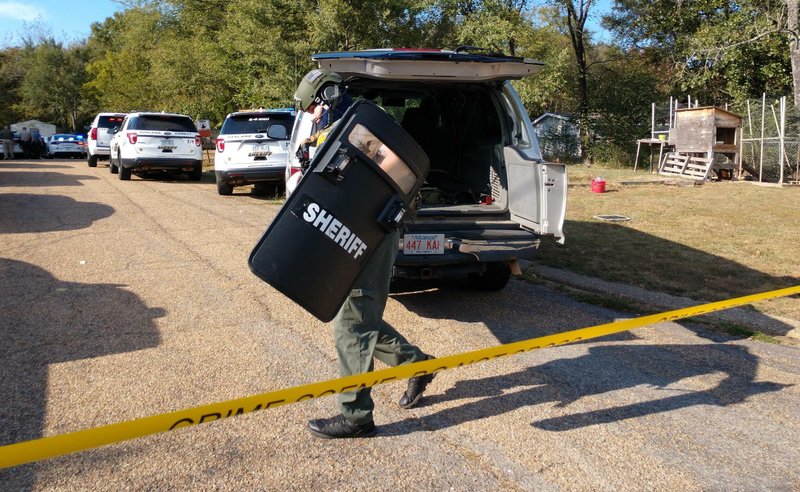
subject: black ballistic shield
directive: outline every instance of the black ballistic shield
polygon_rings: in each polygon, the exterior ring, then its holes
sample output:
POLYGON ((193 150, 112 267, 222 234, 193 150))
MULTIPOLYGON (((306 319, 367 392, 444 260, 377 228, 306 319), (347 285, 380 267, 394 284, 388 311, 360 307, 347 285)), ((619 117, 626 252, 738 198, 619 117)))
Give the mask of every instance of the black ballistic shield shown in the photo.
POLYGON ((385 236, 400 227, 412 199, 419 190, 429 169, 429 159, 420 147, 390 115, 369 100, 355 102, 342 117, 318 151, 308 171, 253 250, 249 258, 249 265, 254 274, 287 296, 322 321, 327 322, 334 318, 352 287, 358 275, 376 247, 385 236))

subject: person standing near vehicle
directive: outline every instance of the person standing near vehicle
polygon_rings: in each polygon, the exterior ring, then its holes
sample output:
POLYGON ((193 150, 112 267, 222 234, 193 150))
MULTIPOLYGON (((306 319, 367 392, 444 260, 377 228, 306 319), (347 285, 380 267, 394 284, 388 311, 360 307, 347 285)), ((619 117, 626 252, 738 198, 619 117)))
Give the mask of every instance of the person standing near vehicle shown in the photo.
POLYGON ((0 132, 0 140, 2 140, 3 150, 3 156, 4 160, 10 159, 14 159, 13 150, 13 131, 11 130, 9 125, 5 125, 3 129, 0 132))
MULTIPOLYGON (((341 377, 373 371, 375 358, 392 367, 434 358, 410 343, 390 325, 383 320, 383 314, 388 298, 392 267, 397 253, 399 230, 384 237, 357 278, 352 289, 334 320, 334 336, 341 377)), ((334 72, 317 69, 308 73, 299 84, 294 96, 298 110, 313 114, 317 106, 323 106, 328 116, 327 126, 308 140, 308 144, 321 144, 352 102, 340 76, 334 72)), ((310 420, 307 427, 313 435, 323 438, 343 438, 366 437, 375 433, 376 429, 373 418, 374 403, 371 397, 371 388, 363 388, 356 391, 338 394, 338 401, 341 413, 331 418, 310 420)), ((431 374, 409 378, 407 388, 399 401, 401 408, 411 408, 417 405, 424 391, 436 374, 431 374)))
POLYGON ((31 129, 30 158, 40 158, 41 156, 43 144, 40 132, 37 127, 32 127, 31 129))
POLYGON ((23 126, 19 134, 20 143, 23 153, 23 158, 29 158, 31 150, 31 133, 28 128, 23 126))

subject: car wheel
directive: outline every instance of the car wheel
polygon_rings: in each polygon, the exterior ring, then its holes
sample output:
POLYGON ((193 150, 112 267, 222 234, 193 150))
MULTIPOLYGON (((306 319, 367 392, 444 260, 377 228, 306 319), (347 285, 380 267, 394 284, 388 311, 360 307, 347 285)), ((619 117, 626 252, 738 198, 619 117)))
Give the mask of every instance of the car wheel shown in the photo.
POLYGON ((93 155, 89 155, 88 158, 88 166, 91 167, 97 167, 97 156, 93 155))
POLYGON ((119 166, 119 179, 122 180, 130 180, 132 174, 130 169, 122 166, 119 166))
POLYGON ((486 270, 480 274, 469 274, 469 283, 471 288, 484 291, 495 291, 502 290, 508 283, 510 276, 510 267, 504 262, 490 262, 486 264, 486 270))
POLYGON ((189 172, 189 179, 195 181, 200 181, 202 178, 202 174, 203 170, 202 168, 202 164, 198 165, 195 165, 195 166, 192 171, 189 172))
POLYGON ((229 184, 222 181, 217 181, 217 186, 218 194, 221 195, 231 195, 233 190, 233 186, 229 184))
POLYGON ((121 161, 121 157, 118 156, 119 179, 122 180, 130 180, 131 176, 131 170, 130 168, 126 168, 122 165, 121 161))
POLYGON ((118 168, 114 163, 114 159, 113 155, 109 155, 109 169, 111 174, 117 174, 118 170, 118 168))

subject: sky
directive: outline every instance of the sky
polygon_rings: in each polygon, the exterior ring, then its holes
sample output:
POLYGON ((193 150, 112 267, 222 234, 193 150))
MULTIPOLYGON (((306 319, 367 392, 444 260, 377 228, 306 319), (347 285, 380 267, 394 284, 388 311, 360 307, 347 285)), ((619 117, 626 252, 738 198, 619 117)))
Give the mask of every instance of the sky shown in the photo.
POLYGON ((90 35, 90 27, 93 22, 99 22, 123 9, 123 5, 111 0, 82 0, 78 2, 68 2, 56 0, 0 0, 0 47, 18 44, 20 40, 20 36, 34 29, 41 27, 59 41, 67 43, 84 39, 90 35))
MULTIPOLYGON (((82 0, 78 2, 67 2, 56 0, 0 0, 0 48, 18 44, 23 34, 41 27, 57 40, 66 43, 82 40, 90 35, 90 27, 93 22, 99 22, 125 8, 119 3, 112 0, 82 0)), ((595 40, 610 41, 610 36, 599 28, 599 15, 609 11, 613 0, 595 0, 588 24, 589 29, 596 32, 595 40)))

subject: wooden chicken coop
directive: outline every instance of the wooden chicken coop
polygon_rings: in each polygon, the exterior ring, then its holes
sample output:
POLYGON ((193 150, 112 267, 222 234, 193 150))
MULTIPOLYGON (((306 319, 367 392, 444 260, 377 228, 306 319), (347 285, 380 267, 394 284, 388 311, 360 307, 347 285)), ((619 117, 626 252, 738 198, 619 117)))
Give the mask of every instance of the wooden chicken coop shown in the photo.
POLYGON ((659 167, 659 174, 685 177, 702 180, 709 179, 712 171, 721 179, 732 179, 738 167, 739 146, 741 139, 742 117, 719 107, 695 107, 675 110, 674 127, 670 128, 668 142, 675 150, 664 155, 659 167))

